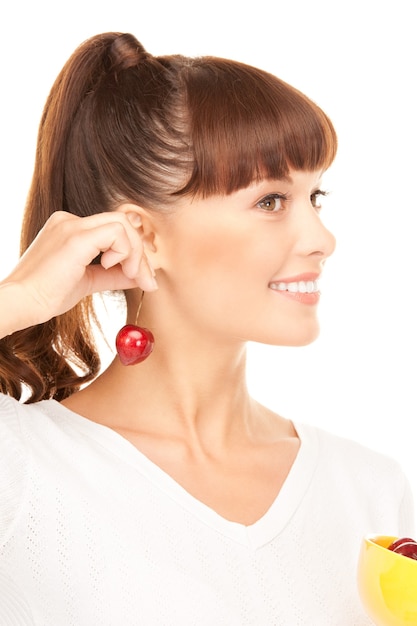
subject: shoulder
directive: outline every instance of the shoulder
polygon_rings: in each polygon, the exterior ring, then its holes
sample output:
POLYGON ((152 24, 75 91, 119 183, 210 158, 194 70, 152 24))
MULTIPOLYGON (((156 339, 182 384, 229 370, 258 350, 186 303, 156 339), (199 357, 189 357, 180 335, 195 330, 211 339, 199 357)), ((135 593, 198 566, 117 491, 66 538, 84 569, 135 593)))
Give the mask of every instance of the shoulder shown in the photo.
POLYGON ((55 407, 59 406, 54 400, 47 400, 37 403, 29 404, 25 404, 7 395, 0 394, 0 464, 10 463, 10 458, 14 456, 18 458, 23 454, 27 454, 31 448, 31 444, 38 438, 42 438, 51 428, 54 421, 53 416, 55 407))
POLYGON ((26 453, 31 429, 35 428, 41 414, 37 404, 32 404, 26 405, 11 397, 0 393, 0 461, 1 467, 8 466, 14 466, 26 453))
POLYGON ((72 419, 56 400, 46 400, 31 404, 24 404, 8 396, 0 394, 0 548, 14 532, 15 525, 20 518, 20 513, 36 492, 37 503, 43 498, 47 501, 54 492, 55 479, 69 485, 73 477, 73 464, 75 458, 82 474, 90 471, 91 465, 89 457, 90 449, 88 445, 83 446, 85 438, 83 429, 78 427, 78 420, 72 419))
POLYGON ((7 395, 0 393, 0 431, 6 432, 6 431, 18 433, 24 431, 36 430, 38 428, 44 428, 47 422, 52 423, 56 421, 59 422, 61 416, 59 403, 54 400, 45 400, 30 404, 25 404, 7 395))
POLYGON ((21 429, 19 416, 22 410, 23 405, 13 398, 4 394, 0 394, 0 444, 2 452, 8 449, 12 440, 16 441, 21 438, 21 429))
POLYGON ((315 494, 319 492, 335 501, 335 494, 339 494, 342 506, 346 507, 346 502, 355 503, 358 510, 367 511, 373 520, 373 528, 393 528, 393 534, 409 534, 415 526, 415 505, 410 483, 398 460, 386 454, 366 446, 356 441, 307 424, 295 424, 302 444, 315 450, 317 458, 314 484, 316 485, 315 494))
POLYGON ((314 442, 317 447, 320 458, 324 463, 329 463, 344 466, 348 464, 351 469, 362 470, 365 465, 369 472, 374 468, 378 471, 386 469, 389 473, 393 470, 401 471, 400 465, 398 461, 392 457, 363 444, 356 440, 336 434, 326 430, 304 423, 296 423, 295 427, 302 443, 308 444, 314 442))
POLYGON ((5 538, 17 514, 21 503, 28 475, 28 458, 26 446, 22 434, 19 416, 22 407, 18 401, 10 397, 0 394, 0 541, 5 538))
POLYGON ((383 499, 390 497, 400 502, 404 497, 408 497, 410 490, 410 485, 398 460, 386 454, 371 448, 355 440, 303 423, 295 425, 301 441, 307 446, 314 445, 317 452, 317 469, 323 478, 329 483, 336 484, 347 492, 351 490, 358 494, 362 493, 364 497, 371 496, 379 496, 383 499))
POLYGON ((54 401, 44 401, 40 403, 29 404, 25 404, 7 395, 0 393, 0 431, 3 434, 9 433, 11 437, 13 432, 16 436, 22 431, 22 427, 25 423, 29 423, 37 416, 39 419, 43 413, 38 409, 42 405, 54 401))

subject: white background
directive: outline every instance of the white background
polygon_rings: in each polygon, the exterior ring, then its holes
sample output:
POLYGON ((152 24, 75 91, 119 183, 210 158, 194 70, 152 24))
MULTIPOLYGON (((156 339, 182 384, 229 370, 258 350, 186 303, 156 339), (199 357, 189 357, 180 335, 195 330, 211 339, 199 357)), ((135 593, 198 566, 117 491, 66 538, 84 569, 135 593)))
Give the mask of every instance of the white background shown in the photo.
POLYGON ((29 1, 4 4, 0 10, 1 110, 0 124, 1 166, 0 275, 5 275, 17 258, 19 224, 32 170, 37 128, 45 98, 63 63, 81 41, 100 32, 115 30, 133 32, 151 53, 214 54, 260 66, 283 78, 317 101, 333 119, 339 135, 340 148, 337 161, 323 183, 332 192, 323 219, 338 239, 338 248, 327 266, 322 283, 321 336, 311 347, 284 349, 250 345, 248 375, 254 395, 288 418, 311 422, 398 458, 409 476, 417 501, 416 418, 416 377, 417 323, 415 290, 416 220, 416 145, 417 141, 416 26, 412 0, 353 0, 343 3, 330 0, 243 1, 215 0, 206 3, 162 0, 152 2, 95 0, 73 3, 29 1))

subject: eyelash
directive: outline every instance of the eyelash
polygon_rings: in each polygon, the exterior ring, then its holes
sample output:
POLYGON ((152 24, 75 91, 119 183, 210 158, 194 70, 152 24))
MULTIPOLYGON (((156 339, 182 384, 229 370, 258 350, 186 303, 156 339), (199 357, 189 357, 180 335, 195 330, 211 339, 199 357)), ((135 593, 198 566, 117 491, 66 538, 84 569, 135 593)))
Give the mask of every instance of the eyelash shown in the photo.
POLYGON ((312 205, 316 210, 320 210, 323 206, 319 203, 320 204, 315 204, 320 196, 324 197, 328 196, 328 192, 324 190, 319 189, 317 190, 316 190, 311 194, 310 199, 312 203, 312 205), (313 203, 313 199, 314 197, 315 201, 313 203))
MULTIPOLYGON (((282 210, 282 205, 277 208, 275 206, 271 209, 262 207, 262 205, 272 201, 278 200, 284 203, 288 201, 288 194, 283 194, 273 193, 267 195, 257 202, 256 206, 267 212, 273 213, 277 213, 282 210)), ((319 189, 313 192, 310 197, 311 203, 314 208, 319 211, 322 205, 317 203, 318 197, 320 196, 324 197, 328 195, 328 192, 319 189)))

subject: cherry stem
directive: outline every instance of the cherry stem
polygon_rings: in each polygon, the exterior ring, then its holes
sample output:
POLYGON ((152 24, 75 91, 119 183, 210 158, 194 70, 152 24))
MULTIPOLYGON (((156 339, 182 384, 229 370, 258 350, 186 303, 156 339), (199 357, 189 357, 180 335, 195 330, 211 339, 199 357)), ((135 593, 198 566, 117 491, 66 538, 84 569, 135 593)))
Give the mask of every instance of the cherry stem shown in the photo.
POLYGON ((138 320, 140 312, 142 307, 144 296, 144 290, 142 290, 141 298, 139 303, 136 315, 135 321, 135 325, 139 324, 138 323, 138 320))

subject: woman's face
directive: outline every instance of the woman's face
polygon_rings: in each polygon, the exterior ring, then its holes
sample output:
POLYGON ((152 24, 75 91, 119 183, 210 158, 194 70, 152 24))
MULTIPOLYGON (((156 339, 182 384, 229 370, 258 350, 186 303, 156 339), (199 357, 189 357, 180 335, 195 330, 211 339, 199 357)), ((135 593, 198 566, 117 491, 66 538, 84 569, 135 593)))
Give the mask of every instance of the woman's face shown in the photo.
POLYGON ((183 199, 174 214, 160 224, 157 251, 159 298, 163 300, 164 311, 179 325, 183 322, 188 328, 192 327, 217 341, 251 341, 279 345, 304 345, 314 340, 318 334, 317 307, 320 296, 317 285, 325 260, 332 254, 335 244, 334 236, 323 226, 320 217, 320 172, 291 171, 288 179, 261 182, 227 196, 217 196, 191 201, 183 199))

